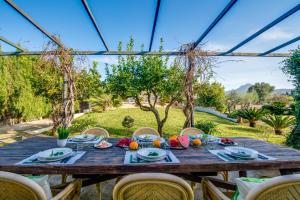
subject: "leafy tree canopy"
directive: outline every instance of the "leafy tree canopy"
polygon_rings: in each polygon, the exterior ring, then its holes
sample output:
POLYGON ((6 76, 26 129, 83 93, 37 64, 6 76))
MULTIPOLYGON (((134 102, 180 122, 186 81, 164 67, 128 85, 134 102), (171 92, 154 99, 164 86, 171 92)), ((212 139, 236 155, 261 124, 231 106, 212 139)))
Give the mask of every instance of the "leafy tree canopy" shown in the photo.
POLYGON ((263 103, 268 94, 270 94, 275 88, 275 87, 270 85, 269 83, 262 82, 260 83, 256 83, 249 88, 248 91, 249 92, 253 92, 255 91, 257 93, 259 100, 260 103, 263 103))
MULTIPOLYGON (((174 64, 170 66, 168 64, 168 57, 158 56, 160 55, 152 56, 144 55, 139 57, 131 55, 123 57, 119 56, 118 64, 111 66, 111 71, 106 67, 107 75, 106 81, 108 89, 115 95, 118 95, 124 98, 132 97, 140 108, 145 111, 151 111, 156 117, 158 128, 158 132, 162 133, 163 126, 167 119, 168 115, 169 109, 173 103, 181 98, 183 89, 183 70, 178 65, 174 64), (162 119, 156 107, 160 97, 169 103, 165 106, 165 112, 162 119), (146 101, 142 101, 143 97, 145 97, 146 101)), ((134 46, 134 40, 131 38, 127 46, 127 51, 132 51, 134 46)))
POLYGON ((298 48, 292 51, 292 55, 290 57, 283 61, 283 65, 282 69, 284 73, 288 75, 291 82, 294 84, 295 88, 294 96, 295 102, 295 115, 297 124, 296 125, 292 132, 288 137, 286 143, 291 146, 295 148, 300 148, 300 47, 298 47, 298 48))
POLYGON ((223 112, 225 108, 225 92, 224 87, 222 84, 215 82, 211 83, 207 82, 200 84, 196 94, 197 94, 197 99, 196 101, 197 105, 207 107, 211 107, 221 112, 223 112))

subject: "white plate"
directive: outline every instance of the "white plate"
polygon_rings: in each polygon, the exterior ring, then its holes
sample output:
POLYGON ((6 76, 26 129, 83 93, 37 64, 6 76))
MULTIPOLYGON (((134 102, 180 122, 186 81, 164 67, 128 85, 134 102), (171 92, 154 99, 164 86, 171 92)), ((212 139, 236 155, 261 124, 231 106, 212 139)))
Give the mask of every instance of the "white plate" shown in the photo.
POLYGON ((224 149, 229 152, 230 152, 231 155, 242 158, 257 158, 258 154, 259 153, 255 150, 247 148, 241 147, 225 147, 224 149))
POLYGON ((140 135, 136 138, 138 138, 138 140, 143 141, 153 141, 160 138, 159 136, 150 134, 142 134, 144 135, 140 135))
POLYGON ((38 160, 43 161, 57 161, 65 158, 71 155, 73 151, 71 148, 52 148, 54 149, 49 149, 39 153, 37 157, 38 160), (57 154, 60 153, 61 151, 61 154, 57 154))
POLYGON ((163 160, 166 156, 166 151, 158 148, 144 148, 137 151, 137 156, 142 159, 146 160, 151 161, 163 160), (150 153, 153 152, 159 154, 156 156, 149 156, 149 152, 150 153))
POLYGON ((90 141, 95 139, 96 137, 95 135, 91 134, 82 134, 78 135, 72 138, 73 141, 82 142, 90 141))
POLYGON ((100 149, 104 149, 108 148, 112 146, 112 143, 108 143, 108 146, 106 147, 101 147, 97 146, 97 144, 94 145, 94 147, 100 149))

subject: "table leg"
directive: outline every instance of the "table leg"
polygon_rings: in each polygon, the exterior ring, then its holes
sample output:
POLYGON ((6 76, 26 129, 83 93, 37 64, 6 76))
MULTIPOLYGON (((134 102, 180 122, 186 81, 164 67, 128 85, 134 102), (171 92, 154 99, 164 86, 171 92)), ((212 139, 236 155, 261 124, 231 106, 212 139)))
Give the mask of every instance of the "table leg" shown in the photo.
POLYGON ((247 172, 245 171, 239 171, 239 177, 247 177, 247 172))

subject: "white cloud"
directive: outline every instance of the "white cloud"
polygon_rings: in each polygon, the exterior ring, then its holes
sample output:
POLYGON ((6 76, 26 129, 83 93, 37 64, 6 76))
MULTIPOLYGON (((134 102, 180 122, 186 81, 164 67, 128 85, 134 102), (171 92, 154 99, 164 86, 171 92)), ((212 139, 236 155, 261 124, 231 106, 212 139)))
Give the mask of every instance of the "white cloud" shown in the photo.
POLYGON ((96 61, 101 64, 102 64, 102 63, 111 65, 113 64, 117 64, 118 60, 118 58, 114 56, 102 56, 100 57, 91 59, 93 60, 91 61, 96 61))
POLYGON ((204 44, 203 47, 205 49, 211 51, 225 51, 229 49, 231 47, 229 46, 224 44, 212 42, 208 42, 204 44))
POLYGON ((291 39, 294 35, 293 33, 287 32, 283 30, 280 28, 274 28, 270 30, 265 32, 259 36, 259 39, 264 40, 270 41, 271 40, 276 40, 287 39, 291 39))

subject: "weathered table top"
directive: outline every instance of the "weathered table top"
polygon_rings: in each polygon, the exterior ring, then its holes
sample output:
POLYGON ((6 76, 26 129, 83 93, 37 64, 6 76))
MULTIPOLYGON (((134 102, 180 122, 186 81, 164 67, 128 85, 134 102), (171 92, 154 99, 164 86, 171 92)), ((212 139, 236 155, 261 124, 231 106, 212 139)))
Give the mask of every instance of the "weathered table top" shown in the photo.
MULTIPOLYGON (((208 152, 208 149, 222 149, 223 147, 217 144, 196 148, 191 147, 185 150, 171 150, 181 162, 177 164, 152 164, 123 165, 125 150, 116 146, 104 150, 96 149, 92 147, 88 147, 84 149, 87 153, 73 165, 60 165, 55 166, 46 164, 41 166, 23 166, 14 164, 40 151, 56 147, 56 139, 43 137, 35 137, 12 144, 0 148, 0 171, 8 171, 17 173, 36 174, 121 174, 143 172, 187 173, 196 172, 240 171, 266 169, 300 169, 300 151, 272 144, 258 140, 247 138, 235 138, 234 140, 240 144, 244 143, 246 147, 252 148, 264 154, 278 158, 277 160, 269 161, 263 160, 255 161, 251 160, 247 161, 234 161, 226 162, 214 155, 208 152)), ((111 138, 107 140, 115 144, 118 138, 111 138)))

